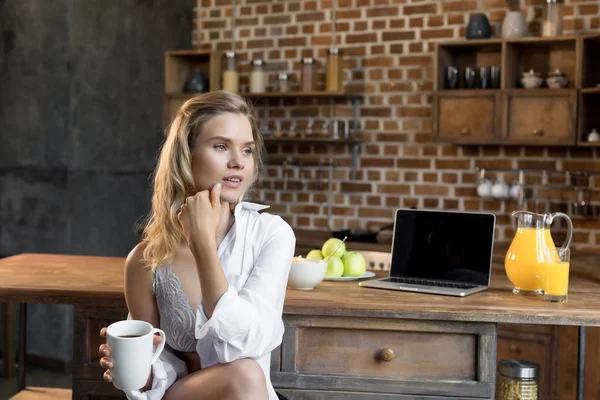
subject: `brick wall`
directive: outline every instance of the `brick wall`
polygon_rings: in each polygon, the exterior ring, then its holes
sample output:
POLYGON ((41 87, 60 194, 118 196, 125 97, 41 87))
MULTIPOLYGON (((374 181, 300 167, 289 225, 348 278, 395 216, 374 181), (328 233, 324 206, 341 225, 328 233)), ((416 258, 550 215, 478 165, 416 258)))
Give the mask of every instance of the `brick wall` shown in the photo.
MULTIPOLYGON (((431 106, 433 49, 436 41, 463 38, 470 13, 478 10, 487 13, 495 31, 499 33, 507 9, 505 0, 339 0, 337 19, 338 45, 345 51, 345 90, 365 92, 360 111, 361 148, 358 174, 354 180, 350 177, 351 154, 349 148, 300 145, 269 145, 270 163, 268 177, 253 194, 254 198, 272 204, 272 210, 284 216, 294 227, 316 229, 355 227, 374 228, 390 222, 395 207, 411 207, 494 211, 498 218, 497 238, 501 241, 511 240, 514 231, 509 213, 517 207, 514 202, 479 199, 476 192, 476 166, 520 168, 581 169, 600 169, 600 161, 596 149, 586 148, 467 146, 442 145, 431 141, 431 106), (326 161, 332 156, 339 165, 334 168, 332 218, 328 219, 326 168, 276 166, 289 156, 297 160, 326 161)), ((331 0, 311 1, 237 0, 236 49, 239 53, 242 90, 247 89, 248 61, 259 56, 267 61, 271 80, 277 72, 287 72, 298 79, 299 59, 308 55, 318 59, 320 87, 324 86, 325 53, 332 40, 331 0)), ((231 0, 197 0, 197 19, 193 35, 195 46, 204 49, 231 49, 231 0)), ((271 131, 277 118, 285 131, 292 124, 303 130, 310 117, 318 128, 332 112, 339 118, 351 119, 351 105, 344 101, 308 100, 299 102, 287 101, 270 105, 271 131)), ((600 4, 598 0, 565 0, 565 35, 600 30, 600 4)), ((576 219, 574 244, 580 247, 600 247, 600 221, 576 219)), ((539 31, 544 0, 520 0, 522 11, 530 17, 530 31, 539 31)), ((567 199, 573 197, 573 193, 554 193, 567 199)), ((517 177, 503 176, 509 181, 517 177)), ((595 192, 592 199, 600 200, 595 192)))

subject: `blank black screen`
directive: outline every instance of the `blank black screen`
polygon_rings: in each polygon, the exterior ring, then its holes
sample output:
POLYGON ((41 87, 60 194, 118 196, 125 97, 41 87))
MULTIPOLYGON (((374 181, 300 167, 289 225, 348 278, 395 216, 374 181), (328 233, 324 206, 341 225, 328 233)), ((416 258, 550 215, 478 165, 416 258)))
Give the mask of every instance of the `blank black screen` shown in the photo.
POLYGON ((396 216, 392 260, 391 276, 430 279, 435 279, 484 285, 488 286, 493 245, 495 218, 494 214, 414 210, 397 210, 396 216))

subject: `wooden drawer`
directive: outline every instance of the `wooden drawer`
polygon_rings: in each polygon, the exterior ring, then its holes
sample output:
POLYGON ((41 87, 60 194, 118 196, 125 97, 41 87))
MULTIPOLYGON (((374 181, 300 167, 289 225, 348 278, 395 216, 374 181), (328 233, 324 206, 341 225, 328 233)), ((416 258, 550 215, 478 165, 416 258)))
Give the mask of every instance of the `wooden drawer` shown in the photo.
POLYGON ((556 91, 547 89, 512 91, 504 96, 505 125, 503 141, 511 143, 536 144, 575 144, 576 138, 576 90, 562 90, 556 91))
POLYGON ((430 395, 463 396, 479 398, 491 398, 495 379, 495 326, 491 324, 474 324, 470 325, 459 323, 361 318, 334 318, 289 316, 284 317, 286 330, 281 348, 281 366, 273 370, 271 376, 275 389, 295 389, 321 391, 337 390, 352 392, 387 393, 411 395, 430 395), (390 350, 394 353, 392 358, 386 361, 384 355, 391 355, 390 350))
POLYGON ((498 141, 500 125, 499 121, 500 113, 499 107, 500 99, 498 92, 482 90, 480 94, 473 90, 467 94, 454 91, 450 93, 437 93, 434 98, 434 131, 437 136, 438 140, 455 143, 492 143, 498 141))
POLYGON ((279 390, 277 391, 291 400, 417 400, 474 400, 470 397, 462 397, 430 396, 420 396, 416 397, 412 395, 384 394, 365 393, 341 391, 332 391, 298 390, 279 390))

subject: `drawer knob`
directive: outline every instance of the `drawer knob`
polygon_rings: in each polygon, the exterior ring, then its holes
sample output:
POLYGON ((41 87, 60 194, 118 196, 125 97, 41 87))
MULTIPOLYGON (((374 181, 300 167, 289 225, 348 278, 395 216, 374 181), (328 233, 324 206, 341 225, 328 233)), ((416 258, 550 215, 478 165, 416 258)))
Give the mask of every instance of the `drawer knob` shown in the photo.
POLYGON ((533 131, 533 135, 536 136, 543 136, 544 132, 542 129, 534 129, 533 131))
POLYGON ((470 130, 467 128, 462 128, 460 132, 461 136, 468 136, 470 134, 470 130))
POLYGON ((395 357, 395 355, 392 349, 388 348, 384 348, 381 352, 380 355, 381 359, 386 362, 388 362, 392 361, 395 357))

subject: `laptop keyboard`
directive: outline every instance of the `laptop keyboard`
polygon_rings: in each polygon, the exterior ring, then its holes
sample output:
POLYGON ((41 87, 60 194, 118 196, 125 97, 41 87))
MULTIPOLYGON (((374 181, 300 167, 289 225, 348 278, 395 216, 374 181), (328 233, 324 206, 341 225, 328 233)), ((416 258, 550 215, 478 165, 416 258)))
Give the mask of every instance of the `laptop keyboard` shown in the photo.
POLYGON ((467 289, 471 289, 477 287, 478 285, 469 284, 465 283, 461 283, 442 281, 423 279, 416 278, 398 277, 391 277, 386 280, 398 283, 401 283, 419 285, 432 286, 446 288, 467 289))

